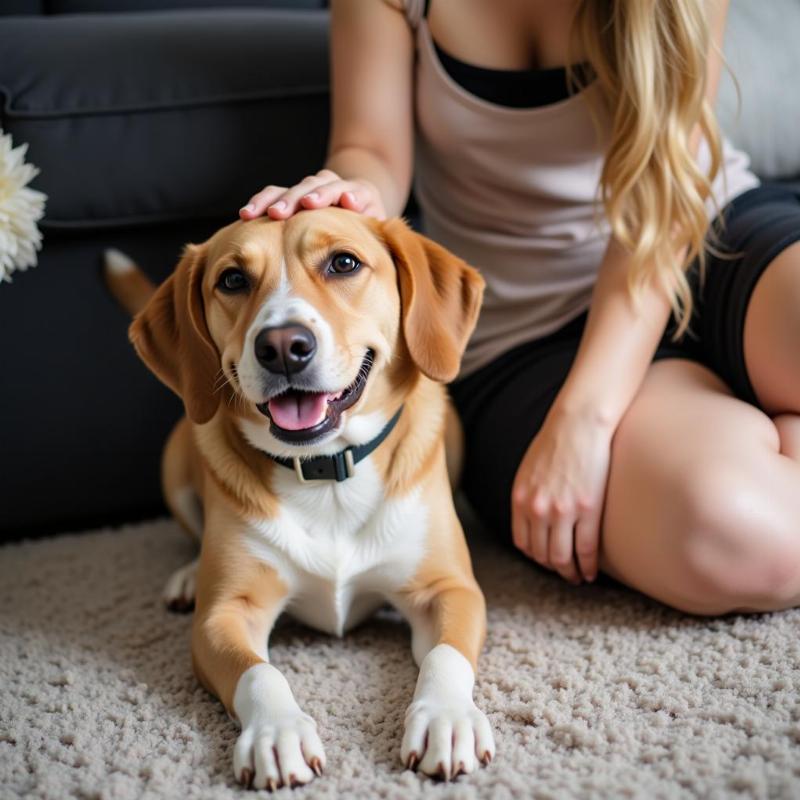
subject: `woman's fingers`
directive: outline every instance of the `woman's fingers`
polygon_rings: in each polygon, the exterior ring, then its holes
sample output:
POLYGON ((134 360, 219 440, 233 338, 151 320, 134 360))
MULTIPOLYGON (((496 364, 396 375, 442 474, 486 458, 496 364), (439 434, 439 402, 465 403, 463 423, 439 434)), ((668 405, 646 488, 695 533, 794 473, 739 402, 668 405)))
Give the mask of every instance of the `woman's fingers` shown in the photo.
POLYGON ((361 212, 368 201, 368 193, 365 187, 361 187, 352 181, 337 180, 316 187, 310 192, 299 199, 302 207, 310 209, 319 208, 335 205, 344 205, 343 201, 347 197, 348 209, 361 212))
POLYGON ((253 219, 263 215, 268 206, 274 202, 287 191, 287 187, 269 185, 254 195, 248 200, 247 204, 240 209, 239 214, 242 219, 253 219))
POLYGON ((314 191, 317 187, 340 180, 338 175, 331 170, 323 169, 314 175, 308 176, 293 187, 268 186, 260 192, 253 196, 248 203, 240 211, 240 216, 245 219, 251 219, 266 213, 273 219, 286 219, 300 208, 300 198, 314 191))
POLYGON ((528 554, 528 522, 525 505, 527 497, 527 492, 523 486, 517 486, 512 488, 511 506, 511 516, 512 540, 515 546, 524 553, 528 554))
POLYGON ((526 510, 529 516, 529 553, 532 559, 545 568, 552 569, 549 557, 549 550, 548 545, 551 509, 549 500, 546 495, 540 492, 533 492, 532 496, 528 501, 526 510))
POLYGON ((376 189, 365 181, 352 181, 344 180, 331 170, 324 169, 314 175, 307 177, 293 187, 268 186, 252 197, 239 213, 241 218, 247 220, 266 214, 271 218, 277 220, 287 219, 299 210, 306 209, 317 209, 337 205, 346 209, 384 219, 385 213, 376 189))
POLYGON ((338 180, 317 187, 300 199, 301 207, 308 209, 314 209, 332 206, 337 206, 380 219, 386 219, 386 214, 376 189, 362 181, 352 181, 338 180))
POLYGON ((363 212, 367 210, 371 210, 369 193, 364 189, 359 187, 358 189, 346 191, 342 193, 339 203, 343 208, 359 212, 363 212))
POLYGON ((568 503, 551 501, 545 493, 523 487, 514 487, 512 494, 512 538, 515 546, 543 567, 556 571, 565 579, 575 584, 581 583, 582 579, 594 580, 598 567, 598 540, 599 518, 597 514, 587 513, 576 519, 576 512, 568 503))
POLYGON ((286 191, 272 202, 267 208, 267 214, 274 219, 286 219, 302 208, 300 201, 305 196, 327 183, 330 180, 319 175, 310 176, 286 191))
POLYGON ((557 508, 550 525, 548 554, 551 566, 564 578, 574 584, 580 583, 580 577, 575 564, 574 552, 575 518, 574 514, 564 509, 557 508))
POLYGON ((529 523, 529 551, 532 559, 547 569, 553 569, 549 559, 549 550, 548 546, 549 538, 549 523, 544 519, 534 516, 529 523))
POLYGON ((599 552, 599 531, 600 519, 598 514, 589 513, 579 519, 575 527, 575 552, 580 572, 587 581, 592 581, 597 577, 599 552))

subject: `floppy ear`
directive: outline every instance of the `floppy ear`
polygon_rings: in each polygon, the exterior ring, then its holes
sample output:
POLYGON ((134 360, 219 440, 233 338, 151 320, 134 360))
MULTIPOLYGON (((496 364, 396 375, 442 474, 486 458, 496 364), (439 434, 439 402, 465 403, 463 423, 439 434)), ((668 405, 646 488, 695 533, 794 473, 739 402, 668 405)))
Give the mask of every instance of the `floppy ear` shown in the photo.
POLYGON ((138 354, 159 379, 183 399, 187 414, 193 422, 200 424, 207 422, 215 415, 219 400, 213 388, 220 364, 219 355, 210 335, 205 318, 201 289, 204 262, 201 248, 189 244, 174 272, 156 291, 142 310, 138 313, 129 329, 129 336, 138 354))
POLYGON ((413 231, 400 219, 393 219, 383 224, 381 231, 384 241, 392 254, 396 265, 401 302, 403 331, 407 346, 414 362, 424 374, 435 381, 450 382, 457 376, 463 354, 478 317, 485 282, 476 270, 435 242, 413 231))

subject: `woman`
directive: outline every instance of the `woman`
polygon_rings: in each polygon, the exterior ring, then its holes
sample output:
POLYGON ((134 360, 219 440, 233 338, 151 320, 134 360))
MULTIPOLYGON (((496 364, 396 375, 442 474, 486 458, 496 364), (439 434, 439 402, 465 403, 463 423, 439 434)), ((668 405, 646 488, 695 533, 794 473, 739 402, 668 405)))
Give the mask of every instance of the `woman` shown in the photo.
POLYGON ((726 0, 493 0, 332 0, 333 123, 326 169, 290 188, 269 186, 251 199, 240 216, 284 219, 300 209, 336 205, 378 217, 400 215, 406 203, 416 154, 416 189, 427 233, 480 269, 488 282, 485 304, 459 380, 450 388, 467 436, 464 488, 480 515, 497 530, 509 530, 522 553, 574 583, 593 580, 599 570, 669 605, 697 614, 780 609, 800 604, 800 197, 782 189, 760 186, 743 156, 718 138, 711 109, 720 72, 726 0), (710 222, 725 210, 704 248, 710 222))

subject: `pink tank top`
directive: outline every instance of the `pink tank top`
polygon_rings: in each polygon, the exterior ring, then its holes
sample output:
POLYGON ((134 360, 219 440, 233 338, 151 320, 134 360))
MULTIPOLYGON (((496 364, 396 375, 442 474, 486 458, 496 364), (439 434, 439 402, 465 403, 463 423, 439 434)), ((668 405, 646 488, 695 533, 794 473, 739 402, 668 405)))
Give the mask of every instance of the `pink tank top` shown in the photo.
MULTIPOLYGON (((440 63, 423 12, 424 0, 404 0, 406 17, 416 36, 415 143, 415 193, 423 213, 425 233, 479 269, 487 284, 481 315, 462 364, 462 378, 515 346, 549 334, 586 310, 610 233, 597 196, 604 151, 587 103, 592 85, 560 102, 532 108, 511 108, 490 103, 467 92, 451 79, 440 63)), ((724 142, 724 168, 715 182, 714 193, 719 208, 740 193, 759 184, 749 167, 748 157, 724 142)), ((705 169, 709 151, 702 147, 698 160, 705 169)))

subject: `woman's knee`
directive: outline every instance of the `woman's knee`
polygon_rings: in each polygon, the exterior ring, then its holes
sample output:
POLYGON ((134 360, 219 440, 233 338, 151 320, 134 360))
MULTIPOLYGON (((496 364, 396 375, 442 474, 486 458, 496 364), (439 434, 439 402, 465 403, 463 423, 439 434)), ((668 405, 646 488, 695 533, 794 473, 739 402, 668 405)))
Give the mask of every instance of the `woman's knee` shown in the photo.
POLYGON ((789 607, 800 600, 800 524, 792 527, 790 510, 782 507, 767 479, 768 471, 759 472, 754 459, 749 465, 739 465, 723 459, 709 459, 697 462, 685 470, 676 487, 673 507, 676 525, 677 553, 695 589, 691 611, 698 613, 723 613, 740 610, 766 611, 789 607))

